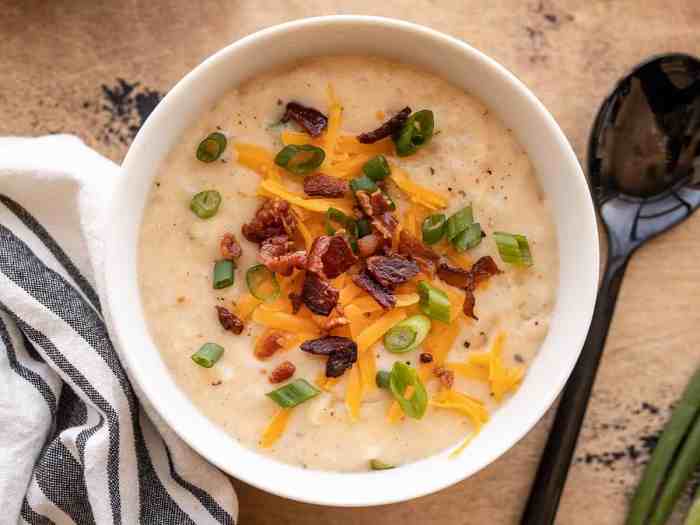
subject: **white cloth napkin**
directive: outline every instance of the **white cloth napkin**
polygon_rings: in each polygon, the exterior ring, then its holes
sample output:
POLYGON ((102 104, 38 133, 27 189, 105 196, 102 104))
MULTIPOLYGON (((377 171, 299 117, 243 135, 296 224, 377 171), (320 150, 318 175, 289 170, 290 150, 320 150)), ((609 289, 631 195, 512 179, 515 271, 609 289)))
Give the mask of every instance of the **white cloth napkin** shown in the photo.
POLYGON ((192 451, 137 397, 108 335, 100 300, 103 249, 101 233, 111 189, 121 170, 116 165, 89 149, 77 137, 58 135, 34 139, 0 138, 0 510, 0 523, 61 524, 234 524, 239 509, 234 489, 227 477, 192 451))

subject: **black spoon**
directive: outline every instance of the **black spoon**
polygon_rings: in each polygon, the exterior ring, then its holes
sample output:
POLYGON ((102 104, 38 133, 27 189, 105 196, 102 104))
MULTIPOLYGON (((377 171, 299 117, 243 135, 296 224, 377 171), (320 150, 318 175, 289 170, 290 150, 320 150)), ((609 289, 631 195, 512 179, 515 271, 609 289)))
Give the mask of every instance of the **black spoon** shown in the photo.
POLYGON ((597 299, 592 323, 580 357, 563 393, 522 519, 522 525, 553 525, 555 517, 604 346, 619 290, 628 261, 636 249, 649 239, 667 230, 687 218, 700 204, 700 62, 696 57, 680 54, 669 54, 656 57, 638 66, 626 77, 620 81, 600 109, 591 132, 587 160, 592 193, 602 221, 607 229, 608 259, 597 299))

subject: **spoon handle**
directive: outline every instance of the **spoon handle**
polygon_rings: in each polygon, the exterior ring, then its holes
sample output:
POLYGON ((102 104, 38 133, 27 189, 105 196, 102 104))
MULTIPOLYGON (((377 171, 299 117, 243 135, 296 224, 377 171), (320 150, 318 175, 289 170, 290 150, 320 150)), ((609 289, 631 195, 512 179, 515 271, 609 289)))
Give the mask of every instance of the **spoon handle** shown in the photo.
POLYGON ((629 256, 625 255, 608 261, 596 302, 593 318, 582 352, 563 393, 538 469, 521 522, 522 525, 552 525, 554 521, 592 389, 595 377, 601 358, 620 287, 629 256))

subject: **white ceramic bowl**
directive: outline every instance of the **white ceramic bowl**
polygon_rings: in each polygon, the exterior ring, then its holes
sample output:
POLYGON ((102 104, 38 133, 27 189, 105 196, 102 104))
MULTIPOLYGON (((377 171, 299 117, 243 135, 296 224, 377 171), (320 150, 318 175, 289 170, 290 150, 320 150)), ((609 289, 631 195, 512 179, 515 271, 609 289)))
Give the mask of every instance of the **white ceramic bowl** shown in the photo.
POLYGON ((332 16, 297 21, 269 28, 241 39, 205 60, 170 91, 141 128, 123 163, 125 173, 114 195, 112 221, 107 240, 106 286, 108 306, 113 322, 113 338, 123 351, 131 377, 168 424, 199 453, 227 473, 268 492, 304 502, 342 506, 364 506, 398 502, 437 491, 476 473, 503 454, 528 432, 555 400, 574 366, 589 326, 597 290, 599 253, 595 214, 585 178, 566 138, 548 111, 516 77, 490 58, 461 41, 421 26, 390 19, 359 16, 332 16), (447 459, 449 451, 394 470, 363 473, 339 473, 311 471, 274 461, 242 446, 202 415, 175 384, 148 332, 140 300, 137 273, 137 242, 144 204, 158 167, 180 136, 214 101, 239 83, 266 70, 305 57, 324 54, 358 54, 383 56, 419 66, 435 73, 481 99, 512 130, 527 151, 544 190, 551 201, 559 242, 560 274, 558 295, 548 334, 517 393, 500 407, 481 433, 457 459, 447 459))

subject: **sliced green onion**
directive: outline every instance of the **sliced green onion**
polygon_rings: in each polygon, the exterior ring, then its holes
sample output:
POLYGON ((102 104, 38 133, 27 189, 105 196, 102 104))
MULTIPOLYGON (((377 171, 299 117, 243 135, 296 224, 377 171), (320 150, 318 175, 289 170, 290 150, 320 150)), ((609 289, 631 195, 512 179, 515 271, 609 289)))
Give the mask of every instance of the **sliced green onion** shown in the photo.
POLYGON ((376 373, 375 381, 377 386, 384 389, 389 389, 390 385, 390 372, 383 370, 381 370, 376 373))
POLYGON ((191 356, 191 359, 197 364, 205 368, 210 368, 220 359, 224 352, 224 348, 218 344, 212 343, 205 343, 198 351, 191 356))
POLYGON ((432 111, 428 110, 421 110, 411 115, 397 135, 393 138, 398 156, 408 156, 413 154, 421 147, 429 142, 433 135, 434 127, 434 116, 432 111))
POLYGON ((190 204, 190 208, 200 219, 205 219, 213 217, 218 212, 222 199, 220 193, 215 190, 207 190, 196 194, 192 199, 190 204))
POLYGON ((371 228, 371 224, 369 220, 365 218, 356 221, 358 232, 357 238, 361 238, 371 233, 372 229, 371 228))
POLYGON ((321 391, 303 379, 297 379, 281 387, 266 394, 266 396, 273 400, 282 408, 292 408, 318 395, 321 391))
POLYGON ((336 229, 333 225, 334 222, 339 225, 343 228, 347 230, 349 223, 354 223, 354 220, 349 217, 342 211, 332 207, 329 207, 326 213, 325 222, 325 229, 327 234, 331 235, 335 234, 336 229))
POLYGON ((390 196, 386 190, 380 189, 380 190, 382 194, 386 200, 388 208, 391 212, 396 210, 396 205, 392 198, 390 196))
POLYGON ((433 286, 426 281, 419 281, 417 288, 420 297, 419 304, 422 312, 430 318, 446 323, 450 323, 450 315, 451 305, 447 294, 443 291, 433 286))
POLYGON ((428 402, 428 398, 426 390, 419 378, 415 369, 400 361, 395 362, 390 375, 390 388, 393 396, 407 416, 416 419, 421 419, 425 413, 428 402), (409 399, 404 398, 405 390, 410 386, 414 389, 409 399))
POLYGON ((384 336, 384 345, 387 350, 393 353, 404 353, 413 350, 421 344, 430 331, 431 325, 430 319, 423 315, 418 314, 410 317, 392 327, 384 336))
POLYGON ((363 175, 350 181, 350 187, 354 194, 359 191, 363 191, 370 194, 377 190, 378 188, 374 181, 365 175, 363 175))
POLYGON ((501 258, 504 262, 520 266, 531 266, 533 263, 528 241, 524 235, 501 232, 494 232, 493 237, 498 249, 501 258))
POLYGON ((429 245, 435 244, 441 240, 445 234, 446 222, 446 218, 444 214, 434 214, 427 217, 422 224, 422 236, 423 242, 429 245))
POLYGON ((363 166, 362 170, 364 174, 375 182, 383 180, 390 175, 391 171, 386 158, 382 155, 377 155, 366 162, 363 166))
POLYGON ((208 163, 216 161, 224 151, 227 145, 227 140, 225 134, 218 132, 213 132, 200 142, 196 152, 197 159, 203 162, 208 163))
POLYGON ((220 260, 215 263, 213 275, 213 289, 221 289, 233 285, 234 281, 234 275, 235 265, 233 261, 229 260, 220 260))
POLYGON ((468 228, 474 221, 472 206, 470 205, 463 208, 448 218, 446 228, 446 234, 449 241, 453 241, 457 236, 468 228))
POLYGON ((676 457, 680 458, 678 451, 693 425, 700 428, 700 420, 697 416, 700 412, 700 369, 698 369, 691 379, 663 431, 643 474, 642 478, 635 492, 625 524, 630 525, 646 525, 649 517, 657 500, 657 495, 670 468, 673 473, 672 464, 676 457))
POLYGON ((305 175, 313 172, 322 164, 325 159, 325 152, 320 148, 309 144, 301 145, 294 145, 290 144, 285 147, 275 156, 274 163, 290 172, 299 175, 305 175))
POLYGON ((281 291, 279 283, 277 282, 275 274, 268 269, 264 264, 258 264, 249 268, 246 273, 246 284, 252 296, 266 303, 270 303, 279 298, 281 291))
POLYGON ((389 464, 377 459, 373 459, 371 460, 370 461, 370 466, 371 470, 376 470, 374 471, 392 469, 396 468, 396 466, 389 464))
POLYGON ((460 253, 473 248, 480 244, 483 236, 480 224, 481 223, 475 222, 470 225, 453 240, 453 245, 456 251, 460 253))

